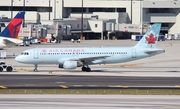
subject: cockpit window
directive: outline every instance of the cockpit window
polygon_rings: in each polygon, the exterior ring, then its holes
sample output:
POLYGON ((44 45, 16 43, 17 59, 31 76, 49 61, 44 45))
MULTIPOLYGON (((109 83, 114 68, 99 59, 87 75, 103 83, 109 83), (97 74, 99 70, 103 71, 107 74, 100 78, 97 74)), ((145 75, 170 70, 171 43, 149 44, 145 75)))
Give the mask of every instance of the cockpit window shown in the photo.
POLYGON ((28 52, 25 52, 21 53, 21 55, 29 55, 29 53, 28 52))

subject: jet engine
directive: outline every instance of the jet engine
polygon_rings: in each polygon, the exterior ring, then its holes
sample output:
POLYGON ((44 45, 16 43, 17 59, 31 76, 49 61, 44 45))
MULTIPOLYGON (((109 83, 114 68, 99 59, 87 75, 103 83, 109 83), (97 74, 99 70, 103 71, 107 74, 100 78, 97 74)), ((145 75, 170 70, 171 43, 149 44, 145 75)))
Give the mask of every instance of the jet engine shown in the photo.
POLYGON ((64 61, 64 63, 63 64, 59 64, 59 68, 70 69, 74 69, 83 65, 79 64, 79 62, 75 61, 64 61))

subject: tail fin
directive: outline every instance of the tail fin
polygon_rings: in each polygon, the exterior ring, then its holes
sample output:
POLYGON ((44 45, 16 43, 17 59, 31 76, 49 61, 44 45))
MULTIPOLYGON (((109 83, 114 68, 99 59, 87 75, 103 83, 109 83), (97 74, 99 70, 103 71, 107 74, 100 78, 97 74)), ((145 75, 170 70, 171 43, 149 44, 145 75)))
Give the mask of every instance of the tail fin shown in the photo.
POLYGON ((5 27, 5 28, 0 34, 0 36, 4 37, 13 38, 17 38, 18 34, 20 30, 20 28, 24 19, 25 12, 18 12, 15 17, 11 20, 7 27, 5 27))
POLYGON ((158 39, 160 31, 161 25, 161 23, 156 23, 151 26, 151 27, 142 38, 137 44, 136 46, 148 48, 156 48, 156 46, 158 39))

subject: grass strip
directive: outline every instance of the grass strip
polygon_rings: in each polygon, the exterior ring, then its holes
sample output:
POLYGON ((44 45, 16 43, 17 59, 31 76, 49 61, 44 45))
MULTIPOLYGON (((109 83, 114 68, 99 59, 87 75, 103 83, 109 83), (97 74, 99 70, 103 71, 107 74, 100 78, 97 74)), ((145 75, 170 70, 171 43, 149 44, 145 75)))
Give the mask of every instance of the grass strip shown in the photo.
POLYGON ((102 94, 106 95, 107 93, 107 95, 111 94, 120 95, 126 94, 127 95, 180 95, 180 89, 0 89, 0 94, 102 94))

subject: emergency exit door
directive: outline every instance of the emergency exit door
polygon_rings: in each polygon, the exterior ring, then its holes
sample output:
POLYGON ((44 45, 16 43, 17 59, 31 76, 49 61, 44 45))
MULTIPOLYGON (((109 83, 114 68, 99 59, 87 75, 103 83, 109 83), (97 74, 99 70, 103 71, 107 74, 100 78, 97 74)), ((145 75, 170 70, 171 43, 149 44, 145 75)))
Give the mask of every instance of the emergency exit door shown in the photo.
POLYGON ((34 59, 38 59, 39 58, 38 54, 38 50, 36 48, 34 51, 34 59))
POLYGON ((132 58, 136 58, 136 49, 134 47, 132 50, 132 58))

